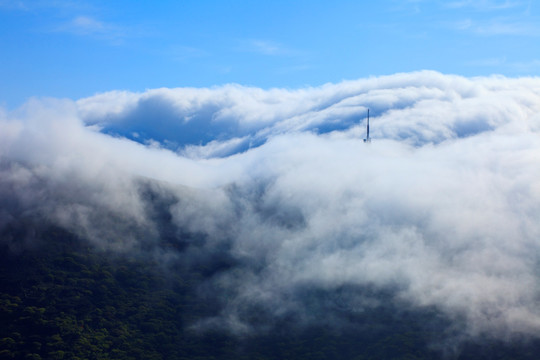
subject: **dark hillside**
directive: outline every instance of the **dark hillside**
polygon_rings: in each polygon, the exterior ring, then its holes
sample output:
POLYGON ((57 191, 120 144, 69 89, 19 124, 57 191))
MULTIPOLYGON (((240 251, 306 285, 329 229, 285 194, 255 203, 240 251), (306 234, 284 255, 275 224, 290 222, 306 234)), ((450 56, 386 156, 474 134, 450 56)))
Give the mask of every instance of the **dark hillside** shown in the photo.
MULTIPOLYGON (((326 314, 318 321, 301 321, 293 313, 274 318, 269 310, 256 305, 242 310, 243 319, 254 329, 239 335, 234 335, 219 326, 196 331, 198 322, 218 314, 225 300, 220 296, 201 292, 200 287, 208 277, 235 266, 233 258, 187 267, 172 263, 166 268, 140 255, 112 255, 97 249, 60 228, 26 223, 4 227, 0 251, 0 359, 339 359, 436 359, 446 354, 432 345, 442 338, 441 332, 448 331, 445 321, 433 311, 400 311, 389 305, 378 306, 367 312, 355 313, 342 306, 351 293, 364 291, 383 299, 387 295, 367 289, 341 289, 337 292, 306 288, 296 295, 308 312, 326 314), (18 237, 31 238, 32 246, 16 249, 9 245, 18 237)), ((539 348, 538 344, 509 347, 494 343, 488 345, 468 343, 460 353, 446 353, 449 357, 499 359, 534 359, 539 348)))

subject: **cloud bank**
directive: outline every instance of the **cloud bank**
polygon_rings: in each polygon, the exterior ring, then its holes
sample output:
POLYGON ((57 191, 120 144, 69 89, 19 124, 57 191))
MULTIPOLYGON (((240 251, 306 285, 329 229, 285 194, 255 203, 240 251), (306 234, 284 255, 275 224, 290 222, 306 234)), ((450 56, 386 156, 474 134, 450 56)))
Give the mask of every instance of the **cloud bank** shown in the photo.
MULTIPOLYGON (((275 318, 292 313, 306 321, 316 321, 299 294, 308 289, 341 292, 342 296, 327 307, 339 307, 352 314, 380 305, 380 299, 354 290, 343 295, 343 289, 371 289, 388 294, 389 301, 418 309, 434 308, 456 323, 464 337, 488 336, 493 338, 536 337, 540 329, 540 223, 536 220, 540 211, 540 78, 466 78, 425 71, 364 79, 295 90, 250 88, 234 85, 204 89, 155 89, 140 93, 114 91, 79 100, 33 99, 16 111, 0 111, 1 228, 15 219, 36 216, 67 228, 97 245, 117 251, 143 250, 165 262, 181 257, 183 265, 220 259, 228 264, 217 266, 201 286, 201 292, 210 292, 220 299, 219 313, 195 326, 220 326, 241 333, 249 330, 251 324, 243 318, 243 310, 256 305, 275 318), (363 144, 366 108, 372 112, 372 144, 363 144), (160 246, 156 239, 166 236, 183 244, 182 252, 160 246)), ((22 245, 20 239, 3 239, 15 250, 22 245)))

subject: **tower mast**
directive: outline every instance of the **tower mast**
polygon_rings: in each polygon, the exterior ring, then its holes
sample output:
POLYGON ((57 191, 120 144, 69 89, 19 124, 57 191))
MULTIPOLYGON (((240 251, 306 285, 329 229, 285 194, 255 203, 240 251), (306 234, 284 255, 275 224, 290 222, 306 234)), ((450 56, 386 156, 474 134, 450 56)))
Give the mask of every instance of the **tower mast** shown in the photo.
POLYGON ((367 134, 365 139, 364 140, 365 143, 370 143, 371 141, 370 135, 369 132, 369 107, 367 110, 367 134))

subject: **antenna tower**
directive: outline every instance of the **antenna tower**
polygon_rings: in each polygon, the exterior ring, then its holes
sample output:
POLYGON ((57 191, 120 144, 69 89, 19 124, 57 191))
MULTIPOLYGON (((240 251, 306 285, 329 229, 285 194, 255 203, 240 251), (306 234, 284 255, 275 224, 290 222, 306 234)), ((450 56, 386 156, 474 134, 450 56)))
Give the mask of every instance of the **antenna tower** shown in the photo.
POLYGON ((370 143, 371 141, 370 135, 369 132, 369 107, 367 110, 367 121, 366 138, 364 140, 365 143, 370 143))

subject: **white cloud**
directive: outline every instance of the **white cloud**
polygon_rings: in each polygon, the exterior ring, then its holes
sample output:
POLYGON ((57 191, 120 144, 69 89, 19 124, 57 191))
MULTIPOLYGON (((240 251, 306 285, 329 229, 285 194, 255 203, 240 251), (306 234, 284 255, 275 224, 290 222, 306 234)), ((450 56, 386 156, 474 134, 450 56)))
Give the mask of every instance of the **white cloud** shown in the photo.
POLYGON ((69 23, 72 31, 84 34, 101 33, 106 31, 107 26, 102 22, 86 16, 79 16, 75 18, 69 23))
MULTIPOLYGON (((537 336, 540 326, 538 264, 540 228, 537 218, 540 211, 540 78, 510 78, 498 77, 466 78, 425 71, 364 79, 295 90, 266 90, 230 85, 207 89, 154 89, 142 93, 110 92, 77 101, 33 100, 15 113, 4 112, 0 117, 0 159, 13 165, 2 167, 4 189, 17 184, 11 196, 20 196, 27 209, 47 208, 48 217, 92 239, 108 239, 119 248, 135 246, 139 239, 133 229, 147 229, 149 239, 159 230, 149 217, 139 182, 147 182, 171 198, 168 208, 177 227, 206 235, 205 251, 226 242, 228 254, 241 264, 215 275, 208 283, 217 291, 225 291, 230 298, 216 321, 244 328, 240 314, 245 303, 265 303, 277 316, 288 311, 303 312, 290 294, 304 286, 336 289, 345 286, 372 286, 378 289, 393 288, 392 298, 418 308, 433 307, 457 323, 464 319, 466 336, 488 335, 503 339, 517 335, 537 336), (142 139, 151 129, 161 143, 180 139, 175 132, 192 131, 178 153, 122 138, 136 131, 142 139), (365 109, 372 110, 372 144, 363 144, 365 109), (112 136, 96 131, 96 126, 116 135, 112 136), (32 179, 40 179, 40 186, 32 186, 32 179), (97 209, 106 209, 107 216, 99 215, 97 209)), ((346 301, 351 312, 362 310, 368 300, 359 295, 346 301)))
POLYGON ((0 8, 18 10, 27 10, 27 6, 24 1, 5 0, 1 0, 0 3, 0 8))
POLYGON ((87 9, 91 7, 89 4, 82 1, 62 0, 63 1, 51 0, 0 0, 0 8, 11 10, 27 11, 40 10, 42 9, 75 10, 87 9))
POLYGON ((134 37, 147 36, 150 31, 139 26, 130 26, 101 19, 97 15, 99 11, 95 4, 83 1, 63 0, 65 1, 45 0, 0 1, 0 9, 13 10, 22 11, 41 15, 49 24, 40 28, 40 31, 59 33, 66 33, 78 36, 88 37, 106 41, 112 44, 119 44, 128 37, 134 37))
POLYGON ((459 1, 455 2, 442 3, 444 7, 450 10, 460 10, 454 14, 459 16, 457 21, 450 22, 450 27, 459 31, 465 31, 475 35, 488 36, 504 36, 537 37, 540 35, 540 30, 534 17, 531 17, 530 10, 530 2, 516 1, 459 1), (461 16, 463 10, 467 10, 468 18, 462 18, 461 16))
MULTIPOLYGON (((324 85, 320 87, 295 90, 274 89, 268 90, 231 85, 207 89, 193 89, 187 88, 150 90, 144 93, 110 92, 77 101, 81 119, 90 124, 97 124, 113 130, 117 134, 145 133, 154 140, 175 142, 181 147, 205 146, 206 142, 228 141, 239 137, 250 140, 252 144, 261 144, 270 137, 294 131, 314 131, 319 133, 348 129, 352 133, 364 131, 356 126, 364 119, 367 107, 371 108, 374 119, 373 135, 397 140, 402 139, 415 143, 438 142, 492 129, 510 120, 501 113, 508 115, 515 108, 515 99, 506 96, 499 88, 498 82, 511 84, 513 80, 493 78, 469 79, 426 71, 324 85), (496 110, 484 105, 492 102, 494 98, 500 98, 496 105, 496 110)), ((519 90, 509 89, 510 93, 519 90)), ((533 112, 535 108, 527 110, 533 112)))
POLYGON ((533 36, 535 37, 540 35, 540 30, 536 24, 525 22, 522 20, 499 20, 495 19, 488 23, 480 24, 474 27, 474 31, 482 35, 506 35, 529 36, 533 36))
POLYGON ((176 61, 183 61, 198 58, 206 57, 210 54, 208 52, 200 48, 196 47, 179 45, 173 45, 165 54, 170 57, 176 61))
POLYGON ((536 37, 540 35, 540 29, 536 23, 525 20, 521 18, 497 18, 486 20, 470 19, 470 18, 455 22, 452 25, 453 28, 460 31, 465 31, 484 36, 513 36, 536 37))
POLYGON ((281 43, 274 41, 270 40, 258 39, 244 39, 239 41, 239 45, 236 49, 243 52, 249 52, 256 53, 269 56, 297 56, 302 53, 298 50, 292 49, 281 43))
POLYGON ((540 60, 536 59, 524 62, 514 62, 510 61, 505 57, 500 58, 492 58, 480 59, 472 61, 466 63, 467 66, 484 67, 497 67, 506 69, 509 71, 517 73, 534 73, 540 71, 540 60))
POLYGON ((444 6, 450 8, 456 8, 460 9, 465 8, 471 8, 482 11, 493 11, 506 10, 514 8, 522 7, 527 5, 527 3, 522 1, 504 0, 503 1, 497 0, 463 0, 461 1, 442 2, 444 6))
POLYGON ((115 24, 104 22, 93 17, 80 15, 75 17, 68 21, 56 27, 54 31, 69 33, 80 36, 88 36, 98 38, 106 39, 110 41, 119 41, 126 37, 127 33, 125 29, 115 24))
POLYGON ((252 48, 255 52, 259 52, 266 55, 273 55, 280 54, 282 51, 282 47, 275 43, 261 40, 253 40, 249 42, 249 43, 252 48))

